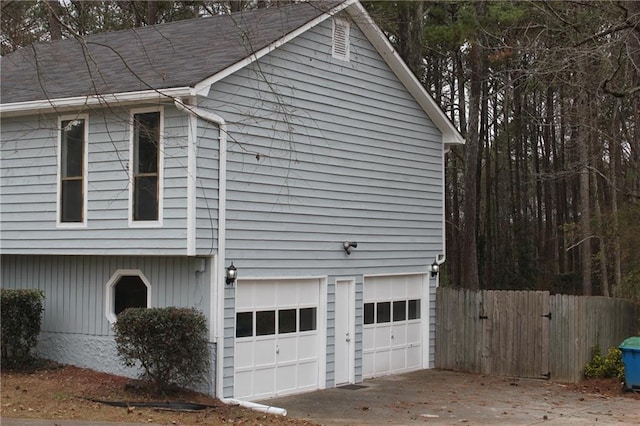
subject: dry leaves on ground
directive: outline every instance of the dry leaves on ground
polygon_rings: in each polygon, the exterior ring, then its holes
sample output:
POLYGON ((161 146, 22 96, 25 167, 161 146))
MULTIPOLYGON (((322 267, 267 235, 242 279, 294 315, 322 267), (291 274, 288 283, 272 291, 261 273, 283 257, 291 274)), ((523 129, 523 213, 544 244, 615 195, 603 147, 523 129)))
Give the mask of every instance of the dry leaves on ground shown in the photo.
POLYGON ((218 400, 203 394, 184 390, 162 399, 141 391, 139 386, 129 386, 133 381, 127 378, 111 375, 77 367, 56 365, 40 369, 30 373, 2 371, 0 417, 63 419, 191 425, 217 424, 230 423, 236 424, 291 425, 309 425, 309 422, 282 416, 269 415, 240 407, 225 405, 218 400), (198 403, 212 406, 203 410, 188 412, 149 408, 137 407, 135 402, 151 402, 149 401, 198 403), (90 401, 90 399, 114 401, 131 401, 130 407, 116 407, 90 401))

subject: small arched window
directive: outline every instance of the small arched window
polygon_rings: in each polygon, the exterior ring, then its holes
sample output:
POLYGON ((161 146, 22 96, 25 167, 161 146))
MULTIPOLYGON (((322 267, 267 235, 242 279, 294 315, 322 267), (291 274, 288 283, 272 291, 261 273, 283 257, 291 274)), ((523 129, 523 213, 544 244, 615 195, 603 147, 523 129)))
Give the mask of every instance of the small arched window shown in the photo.
POLYGON ((150 297, 151 285, 141 271, 137 270, 118 270, 111 277, 106 286, 106 315, 110 323, 114 323, 118 314, 128 308, 135 307, 139 307, 146 308, 150 306, 150 297))

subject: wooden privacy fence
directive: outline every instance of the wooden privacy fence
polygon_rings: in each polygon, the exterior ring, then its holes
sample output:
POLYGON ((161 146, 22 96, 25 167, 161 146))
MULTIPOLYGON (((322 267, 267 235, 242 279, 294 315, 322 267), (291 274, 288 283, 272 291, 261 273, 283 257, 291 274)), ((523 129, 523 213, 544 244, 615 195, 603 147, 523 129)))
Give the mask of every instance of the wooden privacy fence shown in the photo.
POLYGON ((497 375, 553 379, 558 381, 575 382, 582 380, 585 364, 591 360, 591 348, 598 344, 605 354, 609 347, 617 346, 625 339, 639 332, 640 306, 626 300, 602 297, 555 295, 540 291, 478 291, 438 288, 436 303, 436 341, 435 364, 437 368, 497 375))

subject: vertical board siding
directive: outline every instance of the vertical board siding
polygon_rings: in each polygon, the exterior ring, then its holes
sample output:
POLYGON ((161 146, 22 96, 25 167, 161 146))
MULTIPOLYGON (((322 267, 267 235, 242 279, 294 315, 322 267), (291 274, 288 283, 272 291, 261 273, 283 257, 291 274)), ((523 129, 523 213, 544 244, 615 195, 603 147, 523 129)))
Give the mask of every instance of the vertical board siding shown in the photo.
POLYGON ((436 343, 435 347, 436 367, 446 369, 508 376, 550 378, 560 381, 577 382, 583 378, 585 364, 591 360, 591 348, 597 344, 605 354, 609 347, 616 347, 626 338, 636 333, 640 316, 640 306, 629 301, 611 298, 558 295, 551 295, 547 292, 523 291, 476 291, 439 288, 437 292, 436 317, 436 343))
POLYGON ((155 307, 175 306, 184 307, 194 307, 209 317, 209 298, 208 273, 195 273, 199 259, 191 258, 117 256, 113 257, 75 256, 1 255, 1 278, 2 288, 34 288, 42 290, 45 296, 41 331, 46 332, 103 336, 111 335, 110 325, 107 320, 105 310, 106 284, 118 269, 139 269, 151 283, 151 297, 150 306, 155 307))
POLYGON ((0 149, 0 176, 2 180, 2 195, 0 202, 3 253, 38 254, 186 254, 186 200, 187 137, 186 116, 172 107, 165 107, 164 112, 163 156, 164 163, 162 228, 129 228, 129 184, 130 110, 118 108, 90 113, 88 119, 87 174, 87 226, 82 228, 56 228, 58 116, 51 115, 2 119, 2 143, 0 149))
POLYGON ((229 125, 229 139, 227 209, 227 254, 247 276, 261 277, 289 275, 353 275, 365 273, 425 272, 430 259, 442 251, 442 145, 439 131, 355 26, 352 33, 353 50, 350 63, 331 58, 331 24, 329 20, 261 58, 258 62, 214 84, 208 98, 201 101, 203 106, 223 116, 229 125), (342 249, 342 241, 358 241, 358 248, 348 257, 342 249))

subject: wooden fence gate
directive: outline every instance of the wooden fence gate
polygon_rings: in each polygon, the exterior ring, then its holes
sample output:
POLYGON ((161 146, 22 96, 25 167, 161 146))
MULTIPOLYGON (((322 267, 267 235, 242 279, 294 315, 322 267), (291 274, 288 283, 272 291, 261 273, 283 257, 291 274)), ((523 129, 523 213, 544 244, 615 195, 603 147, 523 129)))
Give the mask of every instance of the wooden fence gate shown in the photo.
POLYGON ((543 378, 575 382, 582 378, 584 364, 589 361, 591 348, 598 344, 604 352, 638 331, 639 306, 628 301, 614 298, 555 295, 540 291, 476 291, 438 288, 436 302, 436 341, 435 364, 438 368, 487 374, 534 378, 543 378))
POLYGON ((436 336, 436 364, 438 368, 477 372, 485 374, 538 378, 548 378, 550 374, 549 361, 549 292, 507 291, 478 291, 456 290, 439 288, 437 293, 436 336))

